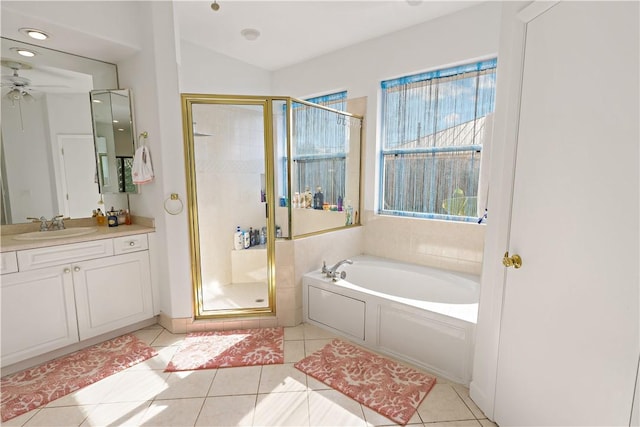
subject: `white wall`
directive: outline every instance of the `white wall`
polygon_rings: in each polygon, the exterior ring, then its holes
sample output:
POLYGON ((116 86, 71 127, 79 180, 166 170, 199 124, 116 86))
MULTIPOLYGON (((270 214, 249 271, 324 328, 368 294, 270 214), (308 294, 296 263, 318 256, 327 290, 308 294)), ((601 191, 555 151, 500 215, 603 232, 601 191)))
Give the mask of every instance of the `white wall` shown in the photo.
POLYGON ((53 174, 52 153, 48 135, 47 110, 45 97, 39 96, 35 102, 24 102, 14 104, 3 96, 1 101, 2 115, 2 137, 4 161, 11 208, 12 222, 27 222, 26 217, 39 217, 43 215, 48 218, 54 216, 57 209, 57 201, 55 197, 55 184, 52 179, 53 174))
POLYGON ((180 43, 180 66, 179 84, 181 93, 190 93, 242 95, 271 95, 271 72, 262 69, 196 45, 183 39, 180 43))

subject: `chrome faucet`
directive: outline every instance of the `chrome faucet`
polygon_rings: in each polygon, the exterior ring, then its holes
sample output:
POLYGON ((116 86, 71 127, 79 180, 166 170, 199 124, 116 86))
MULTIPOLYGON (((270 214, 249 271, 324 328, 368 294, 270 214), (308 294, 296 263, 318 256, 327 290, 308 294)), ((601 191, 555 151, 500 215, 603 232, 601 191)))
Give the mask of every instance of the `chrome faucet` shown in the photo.
POLYGON ((35 222, 40 221, 40 231, 42 232, 52 230, 60 230, 65 229, 64 221, 63 215, 57 215, 51 219, 49 223, 47 219, 43 215, 39 218, 29 217, 26 218, 35 222))
POLYGON ((346 278, 346 271, 338 272, 337 269, 344 264, 353 264, 353 260, 345 259, 338 262, 333 266, 329 268, 326 267, 326 262, 323 261, 323 266, 321 272, 326 275, 326 277, 330 278, 334 281, 337 281, 338 279, 342 279, 346 278))

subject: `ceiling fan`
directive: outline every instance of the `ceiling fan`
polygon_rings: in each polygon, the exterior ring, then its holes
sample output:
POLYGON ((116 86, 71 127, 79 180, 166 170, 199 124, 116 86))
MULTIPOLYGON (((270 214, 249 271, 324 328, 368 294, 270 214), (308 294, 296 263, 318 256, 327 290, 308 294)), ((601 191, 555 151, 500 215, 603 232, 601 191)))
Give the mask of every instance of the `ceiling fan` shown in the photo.
POLYGON ((32 68, 32 66, 28 64, 16 61, 2 59, 0 64, 4 67, 9 68, 13 71, 11 75, 3 75, 1 85, 10 89, 5 96, 14 103, 23 100, 29 102, 31 102, 35 100, 31 92, 35 92, 33 88, 39 87, 41 88, 48 87, 61 87, 63 86, 40 85, 32 85, 31 80, 28 78, 19 75, 19 70, 27 70, 32 68))

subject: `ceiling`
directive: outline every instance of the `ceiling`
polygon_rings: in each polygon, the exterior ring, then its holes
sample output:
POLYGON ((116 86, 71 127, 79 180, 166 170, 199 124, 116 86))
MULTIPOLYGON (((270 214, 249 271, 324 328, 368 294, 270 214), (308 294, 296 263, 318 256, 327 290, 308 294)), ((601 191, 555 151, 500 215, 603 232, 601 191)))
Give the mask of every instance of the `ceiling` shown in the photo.
MULTIPOLYGON (((478 1, 382 0, 285 0, 216 0, 218 11, 211 10, 212 0, 200 1, 174 0, 174 11, 179 38, 266 70, 277 70, 355 44, 403 29, 478 4, 478 1), (261 35, 251 42, 241 35, 241 31, 248 28, 257 29, 261 35)), ((135 48, 118 44, 83 31, 80 39, 78 30, 55 20, 47 13, 53 6, 61 13, 75 2, 43 2, 39 8, 37 2, 2 1, 2 36, 16 41, 36 44, 62 52, 68 52, 85 57, 116 63, 135 52, 135 48), (55 36, 45 42, 35 42, 17 31, 21 26, 50 30, 55 36)), ((73 74, 64 74, 64 67, 46 63, 49 58, 37 57, 26 61, 34 65, 33 69, 20 71, 20 75, 30 78, 34 84, 73 86, 73 74), (48 78, 38 75, 39 71, 46 71, 48 78), (41 70, 48 65, 56 69, 41 70), (59 79, 52 79, 55 73, 59 79)), ((22 59, 6 49, 15 45, 3 39, 2 59, 22 59)), ((85 1, 81 11, 76 8, 74 16, 81 18, 80 13, 91 14, 91 1, 85 1)), ((11 74, 12 70, 2 67, 2 75, 11 74)), ((133 10, 131 2, 125 2, 130 14, 133 10)), ((82 86, 79 91, 86 91, 82 86)))
POLYGON ((271 0, 254 1, 244 0, 217 0, 218 10, 213 12, 211 5, 213 1, 179 1, 173 3, 181 38, 206 48, 267 70, 277 70, 355 44, 403 29, 478 4, 478 1, 367 0, 351 1, 326 0, 322 1, 304 0, 277 1, 271 0), (241 31, 248 28, 259 30, 260 36, 251 42, 241 35, 241 31))

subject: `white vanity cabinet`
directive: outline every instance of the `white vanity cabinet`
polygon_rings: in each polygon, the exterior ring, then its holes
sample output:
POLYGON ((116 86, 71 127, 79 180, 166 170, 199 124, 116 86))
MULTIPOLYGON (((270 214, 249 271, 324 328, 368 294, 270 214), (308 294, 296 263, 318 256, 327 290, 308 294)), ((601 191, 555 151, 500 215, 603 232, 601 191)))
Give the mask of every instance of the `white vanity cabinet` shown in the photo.
POLYGON ((18 272, 2 275, 1 286, 1 365, 5 366, 152 318, 154 314, 149 262, 147 233, 135 235, 17 251, 18 272))
POLYGON ((56 266, 29 271, 3 274, 0 282, 1 298, 1 366, 7 366, 25 359, 78 342, 78 334, 73 283, 70 266, 56 266))

